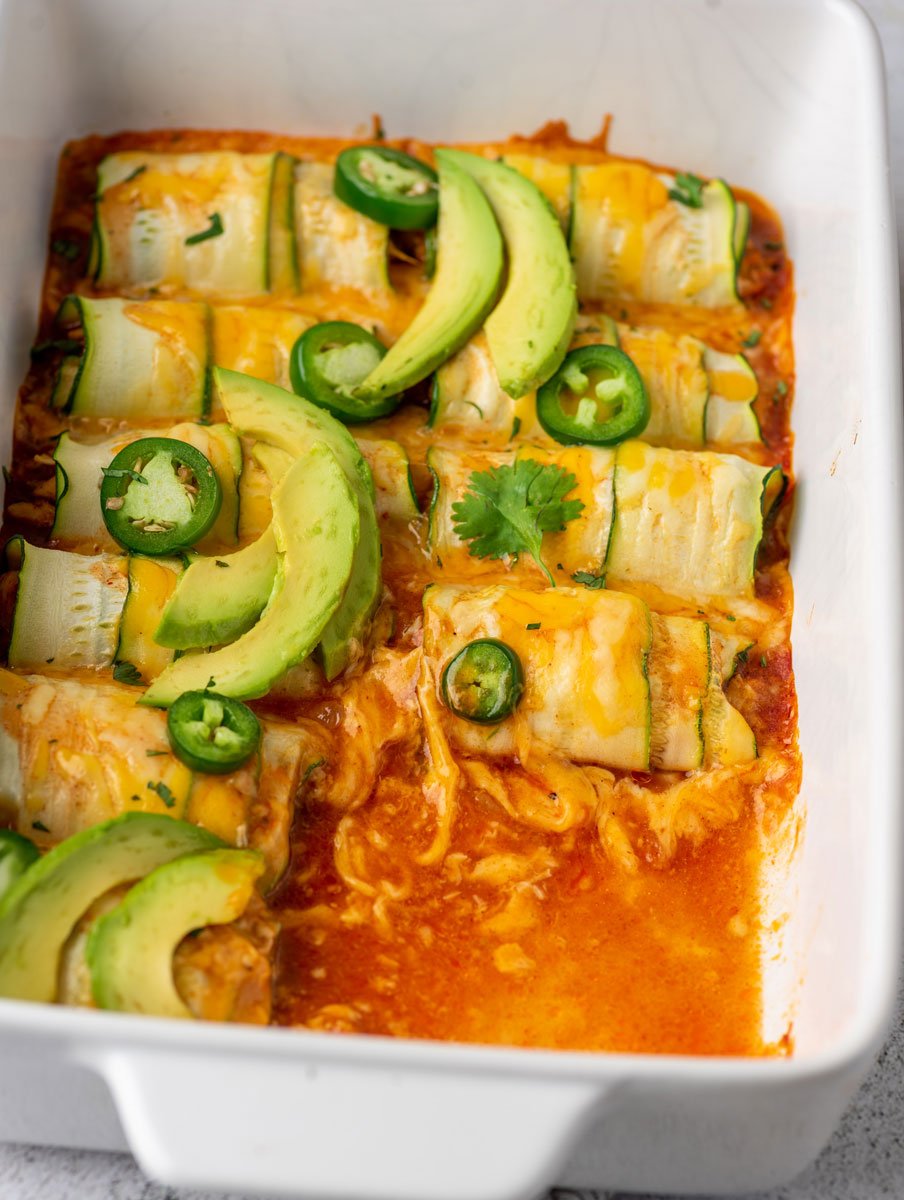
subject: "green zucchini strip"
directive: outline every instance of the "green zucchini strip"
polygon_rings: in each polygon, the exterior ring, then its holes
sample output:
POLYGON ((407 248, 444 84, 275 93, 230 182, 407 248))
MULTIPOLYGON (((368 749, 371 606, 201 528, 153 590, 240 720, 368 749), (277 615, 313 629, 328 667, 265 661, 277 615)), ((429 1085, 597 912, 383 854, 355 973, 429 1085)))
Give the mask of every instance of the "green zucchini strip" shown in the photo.
POLYGON ((295 168, 294 212, 302 292, 323 285, 355 289, 373 298, 385 296, 391 291, 388 272, 388 228, 355 211, 337 198, 333 191, 333 165, 306 161, 295 168))
POLYGON ((501 640, 519 656, 526 690, 515 714, 488 728, 459 718, 443 705, 448 739, 465 754, 505 758, 517 753, 525 730, 547 750, 573 762, 590 762, 621 770, 658 769, 688 771, 727 761, 730 746, 738 763, 757 756, 750 728, 723 695, 719 662, 712 659, 708 623, 695 619, 651 614, 643 600, 620 593, 569 587, 535 592, 498 584, 479 589, 434 585, 424 593, 424 654, 434 680, 441 679, 445 665, 471 640, 489 637, 501 640))
POLYGON ((130 422, 143 419, 202 417, 206 406, 209 351, 209 310, 205 304, 168 301, 131 301, 118 298, 92 299, 70 295, 62 304, 55 323, 69 335, 80 333, 85 341, 82 357, 67 356, 63 361, 52 396, 52 404, 77 416, 108 417, 130 422))
POLYGON ((7 544, 4 557, 7 570, 19 573, 8 656, 9 665, 17 669, 65 671, 77 668, 106 668, 112 665, 116 653, 120 620, 128 591, 127 558, 103 555, 88 556, 32 546, 19 536, 7 544))
POLYGON ((413 486, 408 455, 400 443, 387 439, 356 438, 357 445, 370 469, 375 491, 375 511, 380 522, 398 522, 405 524, 419 517, 420 512, 413 486))
POLYGON ((291 233, 288 222, 286 155, 274 154, 242 154, 230 151, 172 154, 131 151, 105 156, 98 168, 95 216, 89 267, 96 283, 105 288, 188 290, 211 296, 251 296, 291 285, 291 233))
POLYGON ((223 496, 220 513, 212 529, 197 547, 203 552, 214 552, 221 547, 236 544, 239 513, 239 484, 244 464, 240 440, 230 426, 222 424, 206 426, 185 422, 165 431, 132 429, 125 435, 92 442, 79 442, 68 431, 60 435, 53 455, 56 466, 56 510, 51 533, 53 538, 64 545, 90 542, 110 551, 117 548, 106 529, 101 512, 99 491, 103 470, 124 445, 144 437, 158 435, 172 437, 192 444, 210 460, 219 479, 223 496))
POLYGON ((720 307, 737 303, 736 279, 739 261, 735 252, 736 204, 730 188, 719 178, 701 185, 689 204, 673 197, 680 189, 680 179, 635 162, 612 161, 597 165, 578 166, 574 170, 574 196, 570 238, 580 298, 584 301, 627 299, 666 304, 720 307))

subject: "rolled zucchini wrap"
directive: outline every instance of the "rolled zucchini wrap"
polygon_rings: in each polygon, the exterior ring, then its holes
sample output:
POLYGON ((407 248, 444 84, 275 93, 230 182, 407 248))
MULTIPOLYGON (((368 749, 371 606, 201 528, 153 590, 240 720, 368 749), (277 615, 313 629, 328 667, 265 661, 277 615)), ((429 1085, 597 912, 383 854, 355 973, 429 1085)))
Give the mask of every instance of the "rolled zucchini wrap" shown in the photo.
MULTIPOLYGON (((754 407, 758 392, 757 377, 743 355, 729 355, 716 351, 697 338, 653 327, 631 327, 599 316, 578 333, 578 344, 599 343, 616 345, 630 357, 641 376, 649 398, 651 416, 642 436, 649 444, 691 448, 730 447, 763 442, 754 407)), ((536 419, 536 401, 534 392, 515 402, 500 388, 483 334, 476 335, 434 374, 428 423, 433 429, 479 430, 481 436, 504 442, 514 436, 546 438, 536 419)))
POLYGON ((721 307, 737 303, 738 244, 741 238, 740 225, 736 241, 737 206, 730 188, 720 178, 705 182, 692 175, 671 176, 637 162, 616 161, 575 167, 570 240, 580 298, 586 301, 625 299, 667 304, 721 307))
POLYGON ((758 550, 763 537, 765 520, 778 502, 786 484, 781 468, 760 466, 737 456, 653 448, 640 441, 629 441, 618 447, 615 470, 615 520, 606 564, 607 576, 612 583, 650 584, 670 594, 709 601, 752 596, 758 550))
POLYGON ((297 164, 294 206, 302 292, 325 284, 335 288, 345 287, 355 289, 373 298, 387 296, 390 290, 388 271, 388 228, 357 212, 337 198, 333 189, 334 166, 326 163, 306 162, 297 164))
POLYGON ((291 204, 293 159, 283 154, 243 154, 227 151, 175 154, 129 151, 106 156, 98 167, 97 196, 88 269, 99 287, 143 291, 154 288, 170 291, 189 290, 209 296, 246 296, 295 288, 294 227, 291 204))
POLYGON ((305 771, 328 754, 326 737, 313 722, 298 722, 291 726, 266 720, 259 750, 243 767, 229 774, 214 776, 192 771, 171 753, 167 738, 165 713, 137 706, 138 689, 32 675, 22 676, 0 669, 0 809, 14 819, 18 829, 46 846, 123 812, 157 812, 195 822, 233 844, 260 849, 265 857, 269 884, 281 875, 288 858, 288 832, 294 798, 305 771))
POLYGON ((54 453, 56 468, 56 509, 51 535, 63 547, 90 546, 113 551, 118 548, 106 527, 101 509, 100 490, 104 470, 123 447, 144 437, 163 436, 188 443, 201 451, 213 467, 220 485, 222 502, 214 525, 196 547, 202 552, 210 553, 235 544, 238 536, 239 508, 239 489, 243 466, 243 454, 240 440, 230 426, 223 424, 205 425, 183 422, 165 431, 134 429, 112 438, 88 442, 77 441, 68 431, 59 437, 54 453))
POLYGON ((110 417, 128 422, 153 418, 196 418, 204 415, 207 401, 210 330, 210 311, 205 303, 152 300, 141 302, 115 298, 93 299, 71 295, 62 303, 56 323, 67 335, 77 334, 84 341, 81 356, 69 355, 62 361, 51 403, 77 416, 110 417))
POLYGON ((155 642, 154 634, 184 566, 180 560, 147 558, 143 556, 83 555, 64 550, 36 547, 17 536, 6 546, 3 566, 6 577, 15 576, 10 602, 8 664, 14 669, 40 671, 50 666, 54 673, 78 668, 103 671, 114 668, 114 676, 135 684, 152 681, 172 660, 174 651, 155 642))
MULTIPOLYGON (((576 762, 598 764, 620 770, 694 770, 726 760, 732 748, 738 756, 730 761, 747 761, 756 756, 755 741, 743 718, 724 698, 719 661, 711 654, 708 624, 702 620, 654 615, 637 596, 569 587, 539 592, 498 585, 478 590, 448 586, 431 586, 424 595, 424 649, 452 743, 466 754, 493 757, 517 756, 528 763, 534 749, 576 762), (448 668, 468 645, 489 638, 518 657, 523 689, 511 715, 483 724, 456 713, 450 692, 448 668), (729 720, 733 723, 734 740, 724 737, 710 751, 706 735, 729 720), (742 726, 749 736, 743 742, 737 734, 742 726)), ((492 683, 477 676, 477 687, 492 683)))
POLYGON ((540 578, 540 567, 526 554, 506 563, 476 556, 456 532, 456 505, 471 491, 473 475, 519 461, 554 463, 571 473, 577 482, 567 498, 581 500, 584 509, 561 530, 543 534, 543 557, 558 584, 580 572, 611 585, 648 585, 668 595, 700 602, 717 602, 753 596, 756 559, 766 519, 780 498, 785 482, 780 468, 760 466, 733 455, 653 448, 635 440, 613 449, 580 446, 549 449, 528 445, 508 452, 464 454, 432 447, 427 456, 435 481, 427 541, 436 567, 451 579, 488 579, 513 570, 524 577, 540 578))

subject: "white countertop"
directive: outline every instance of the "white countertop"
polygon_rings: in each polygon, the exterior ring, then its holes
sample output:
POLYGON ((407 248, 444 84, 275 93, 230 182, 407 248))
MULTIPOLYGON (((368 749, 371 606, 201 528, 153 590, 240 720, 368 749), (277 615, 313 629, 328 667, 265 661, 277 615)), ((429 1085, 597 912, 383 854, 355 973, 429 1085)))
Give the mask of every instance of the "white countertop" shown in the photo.
MULTIPOLYGON (((767 1194, 750 1195, 745 1200, 881 1200, 904 1196, 904 994, 900 996, 893 1031, 876 1065, 822 1156, 795 1183, 767 1194)), ((206 1195, 176 1190, 149 1183, 127 1156, 0 1144, 0 1200, 214 1200, 206 1195)), ((889 81, 893 173, 898 214, 898 238, 904 248, 904 0, 860 0, 878 26, 883 42, 889 81)), ((602 1193, 553 1192, 549 1200, 603 1200, 602 1193)), ((646 1197, 642 1200, 670 1200, 666 1197, 646 1197)), ((231 1200, 257 1200, 244 1195, 231 1200)))

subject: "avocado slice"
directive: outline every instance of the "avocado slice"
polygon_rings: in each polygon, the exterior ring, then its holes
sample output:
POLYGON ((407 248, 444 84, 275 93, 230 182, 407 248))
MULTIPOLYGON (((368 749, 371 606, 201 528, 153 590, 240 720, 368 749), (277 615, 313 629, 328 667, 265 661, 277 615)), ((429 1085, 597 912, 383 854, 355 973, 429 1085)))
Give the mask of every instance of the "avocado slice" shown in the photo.
POLYGON ((12 830, 0 828, 0 901, 33 863, 39 859, 40 855, 36 846, 33 842, 12 830))
POLYGON ((446 150, 443 156, 468 173, 482 188, 492 207, 503 234, 508 260, 507 280, 501 298, 484 324, 487 340, 501 388, 515 400, 538 387, 554 374, 564 357, 572 337, 577 310, 576 281, 567 246, 559 221, 550 205, 536 185, 512 167, 462 151, 446 150))
POLYGON ((428 376, 467 341, 473 332, 480 327, 495 301, 503 269, 502 241, 493 213, 480 188, 447 149, 435 151, 439 182, 438 258, 433 283, 423 305, 408 328, 369 375, 350 393, 361 400, 375 400, 396 395, 428 376))
POLYGON ((62 949, 76 922, 95 900, 110 889, 139 878, 159 866, 185 854, 222 847, 224 842, 201 828, 161 814, 130 813, 95 826, 65 840, 27 870, 0 901, 0 997, 50 1002, 56 998, 58 968, 62 949))
POLYGON ((355 497, 333 451, 324 443, 314 445, 304 457, 297 460, 273 491, 272 529, 277 548, 277 568, 272 594, 258 622, 238 640, 208 654, 190 654, 177 659, 158 676, 138 703, 167 707, 185 691, 211 689, 234 698, 244 699, 263 695, 280 676, 311 653, 345 593, 359 536, 359 516, 355 497))
POLYGON ((272 592, 277 570, 277 549, 272 527, 268 527, 257 540, 235 553, 214 558, 199 557, 188 566, 164 608, 154 639, 159 645, 175 649, 206 647, 233 641, 251 629, 265 607, 272 592))
POLYGON ((320 643, 324 672, 328 680, 335 678, 347 665, 355 649, 363 644, 371 618, 382 593, 381 546, 374 504, 374 487, 369 469, 354 439, 345 427, 328 413, 297 395, 252 377, 216 367, 212 373, 216 393, 232 424, 244 434, 300 458, 317 442, 326 443, 336 456, 358 502, 360 533, 348 585, 341 603, 323 632, 320 643))
POLYGON ((183 857, 160 866, 132 888, 120 903, 93 926, 87 941, 86 956, 94 999, 99 1008, 177 1018, 192 1018, 192 1014, 175 989, 172 970, 173 954, 184 937, 200 927, 230 923, 242 914, 264 869, 262 856, 253 850, 219 849, 183 857))

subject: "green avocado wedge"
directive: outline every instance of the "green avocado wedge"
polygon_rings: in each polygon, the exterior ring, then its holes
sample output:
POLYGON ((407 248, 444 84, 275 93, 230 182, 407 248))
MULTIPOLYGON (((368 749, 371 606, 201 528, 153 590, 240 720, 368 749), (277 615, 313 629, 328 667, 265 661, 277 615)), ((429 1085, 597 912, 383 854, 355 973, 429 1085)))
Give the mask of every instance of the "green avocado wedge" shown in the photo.
POLYGON ((24 873, 41 855, 33 842, 12 830, 0 829, 0 901, 24 873))
POLYGON ((407 329, 363 382, 350 391, 353 398, 371 401, 395 395, 423 380, 464 344, 481 325, 495 301, 503 269, 503 248, 500 233, 488 201, 470 175, 458 165, 451 151, 435 151, 439 180, 438 257, 432 285, 423 305, 407 329))
POLYGON ((479 184, 493 208, 504 238, 508 261, 507 281, 501 297, 484 325, 491 356, 502 389, 515 400, 545 383, 560 366, 572 338, 577 310, 576 281, 565 238, 555 213, 536 185, 512 167, 459 150, 444 150, 444 160, 453 162, 479 184))
POLYGON ((211 689, 237 700, 263 696, 280 676, 311 653, 344 596, 360 532, 357 502, 334 452, 324 443, 314 445, 304 457, 296 460, 272 493, 273 518, 271 526, 277 549, 277 568, 272 594, 259 620, 239 639, 210 653, 186 655, 174 661, 153 682, 139 703, 167 707, 184 692, 211 689))
POLYGON ((262 856, 254 850, 219 849, 183 857, 160 866, 133 887, 112 911, 99 919, 90 932, 86 952, 94 999, 99 1008, 164 1017, 191 1018, 192 1014, 179 995, 173 979, 173 955, 181 940, 194 930, 211 925, 227 924, 237 919, 247 906, 264 866, 262 856))
POLYGON ((347 588, 339 606, 323 632, 320 643, 324 672, 328 680, 337 677, 364 643, 372 617, 382 594, 381 547, 375 504, 374 486, 369 468, 350 432, 326 411, 298 396, 249 376, 218 368, 212 372, 213 387, 232 424, 245 435, 283 451, 293 458, 302 458, 316 442, 323 442, 333 451, 356 498, 360 525, 360 533, 347 588))
POLYGON ((164 609, 154 639, 159 645, 180 650, 219 645, 236 639, 251 629, 269 600, 276 576, 277 550, 272 528, 268 527, 257 540, 235 553, 214 558, 198 557, 186 569, 164 609))
POLYGON ((130 813, 71 836, 29 867, 0 902, 0 997, 51 1003, 56 999, 58 971, 61 951, 75 924, 92 903, 110 889, 142 877, 163 864, 190 853, 223 847, 223 841, 201 828, 161 814, 130 813))

